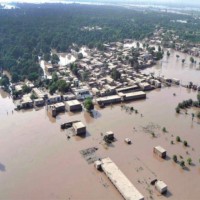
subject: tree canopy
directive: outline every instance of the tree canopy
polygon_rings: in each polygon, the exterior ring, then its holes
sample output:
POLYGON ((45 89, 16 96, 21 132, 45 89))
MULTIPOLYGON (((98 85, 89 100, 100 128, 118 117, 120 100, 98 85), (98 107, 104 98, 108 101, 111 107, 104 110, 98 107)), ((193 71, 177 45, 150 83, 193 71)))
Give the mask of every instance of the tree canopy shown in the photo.
POLYGON ((87 98, 87 100, 86 98, 84 102, 84 106, 88 112, 89 111, 90 111, 94 109, 94 105, 91 98, 87 98))
MULTIPOLYGON (((19 9, 14 9, 8 10, 0 9, 0 58, 0 66, 9 71, 13 77, 13 81, 24 80, 26 77, 33 81, 43 74, 43 70, 39 67, 39 56, 55 64, 59 62, 59 58, 56 54, 50 55, 52 50, 59 52, 68 52, 73 44, 84 45, 88 45, 91 47, 96 47, 101 50, 104 50, 103 42, 120 41, 127 38, 139 40, 143 39, 152 35, 157 28, 161 27, 166 30, 173 30, 181 39, 196 42, 200 42, 199 31, 200 21, 189 15, 182 15, 175 13, 168 14, 164 12, 132 10, 120 7, 104 6, 87 5, 71 4, 67 5, 63 4, 40 4, 40 7, 36 4, 18 4, 19 9), (188 24, 179 23, 175 20, 186 20, 188 24), (100 27, 98 29, 94 27, 100 27)), ((163 56, 159 50, 158 57, 163 56)))

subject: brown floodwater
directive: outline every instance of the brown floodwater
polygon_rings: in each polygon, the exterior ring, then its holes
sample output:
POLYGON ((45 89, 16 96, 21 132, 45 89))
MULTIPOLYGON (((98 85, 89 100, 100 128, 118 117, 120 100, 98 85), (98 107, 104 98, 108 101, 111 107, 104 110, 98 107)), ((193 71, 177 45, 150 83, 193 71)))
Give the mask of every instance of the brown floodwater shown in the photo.
POLYGON ((165 48, 165 51, 164 58, 160 61, 154 66, 150 68, 143 70, 143 72, 149 73, 153 73, 156 75, 164 75, 165 77, 172 78, 176 78, 180 80, 182 84, 187 84, 191 81, 194 83, 199 85, 200 87, 200 58, 196 57, 194 57, 194 59, 196 62, 196 64, 192 64, 190 61, 190 55, 186 54, 170 49, 169 48, 170 55, 168 58, 166 54, 167 50, 165 48), (185 59, 185 63, 182 63, 182 59, 185 59), (175 56, 177 55, 181 56, 178 58, 175 56))
POLYGON ((183 110, 178 116, 175 112, 175 108, 179 101, 191 98, 196 99, 196 92, 179 87, 172 87, 170 88, 164 88, 148 92, 146 100, 131 102, 125 106, 132 106, 138 110, 138 114, 128 112, 119 105, 109 106, 103 109, 97 108, 96 107, 94 117, 83 111, 79 113, 66 113, 58 115, 56 119, 51 118, 44 107, 39 110, 12 112, 14 106, 12 100, 1 91, 0 104, 0 145, 1 149, 0 154, 0 199, 7 200, 25 200, 29 199, 34 200, 65 199, 122 199, 121 196, 105 175, 105 174, 96 170, 92 164, 88 164, 85 159, 81 156, 80 150, 96 146, 98 148, 96 155, 102 158, 108 156, 115 162, 124 173, 145 197, 145 199, 150 199, 150 195, 155 199, 163 199, 167 198, 177 200, 191 199, 192 200, 198 200, 200 196, 200 165, 199 161, 200 157, 200 122, 195 118, 193 121, 190 113, 198 111, 194 109, 188 110, 187 116, 183 110), (69 132, 60 130, 60 124, 64 122, 78 119, 83 121, 87 128, 88 132, 86 137, 78 137, 72 135, 70 139, 66 139, 69 132), (149 183, 154 178, 161 179, 168 185, 169 193, 164 197, 159 195, 149 183), (167 150, 168 156, 166 160, 162 160, 153 155, 152 150, 155 145, 161 145, 167 150), (191 156, 193 162, 191 166, 187 165, 186 169, 181 169, 179 165, 174 163, 171 159, 175 153, 178 157, 179 161, 181 155, 185 161, 191 156), (116 142, 109 146, 104 144, 101 134, 110 130, 114 131, 116 138, 116 142), (183 143, 177 143, 175 139, 178 135, 183 140, 187 140, 189 147, 183 147, 183 143), (128 136, 132 141, 132 145, 127 145, 123 140, 128 136), (153 131, 157 137, 153 139, 149 131, 153 131), (167 133, 162 132, 162 127, 166 127, 167 133), (172 139, 174 142, 173 146, 171 143, 172 139), (176 96, 172 95, 176 92, 176 96))

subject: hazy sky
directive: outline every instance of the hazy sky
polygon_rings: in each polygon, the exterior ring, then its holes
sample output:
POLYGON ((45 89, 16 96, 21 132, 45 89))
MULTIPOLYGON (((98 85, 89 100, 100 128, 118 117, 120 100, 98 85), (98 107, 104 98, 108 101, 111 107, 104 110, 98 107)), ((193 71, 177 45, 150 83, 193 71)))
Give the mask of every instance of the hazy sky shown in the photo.
POLYGON ((129 3, 134 2, 132 3, 136 2, 139 3, 141 2, 146 3, 144 2, 148 3, 152 2, 161 3, 178 3, 182 4, 180 3, 189 4, 196 4, 196 3, 200 4, 200 0, 0 0, 1 3, 10 2, 25 2, 29 3, 34 2, 40 3, 47 2, 62 2, 66 1, 75 2, 81 1, 90 2, 105 2, 103 3, 110 2, 117 2, 117 1, 126 3, 129 2, 129 3))

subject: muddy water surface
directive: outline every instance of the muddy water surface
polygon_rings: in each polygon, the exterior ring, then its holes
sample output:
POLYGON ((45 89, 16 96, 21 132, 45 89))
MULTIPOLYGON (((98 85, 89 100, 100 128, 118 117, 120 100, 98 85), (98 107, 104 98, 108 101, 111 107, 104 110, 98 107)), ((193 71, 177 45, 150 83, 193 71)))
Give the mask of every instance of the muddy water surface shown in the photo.
POLYGON ((196 64, 192 64, 190 61, 190 57, 192 56, 186 54, 169 49, 170 55, 168 58, 166 54, 167 50, 166 48, 165 50, 165 54, 163 60, 158 62, 157 65, 154 66, 145 70, 143 70, 143 72, 150 73, 155 73, 155 75, 164 75, 165 77, 172 78, 176 78, 180 80, 182 84, 187 84, 191 81, 194 83, 199 85, 200 87, 200 59, 196 57, 194 57, 194 59, 196 62, 196 64), (185 63, 182 63, 182 59, 185 59, 185 63), (179 58, 176 57, 176 55, 179 55, 179 58))
POLYGON ((11 113, 14 107, 11 99, 2 95, 0 99, 0 145, 1 149, 0 154, 0 199, 18 199, 23 200, 32 199, 36 200, 55 199, 123 199, 115 188, 103 173, 97 171, 92 164, 88 164, 79 151, 94 146, 98 148, 96 154, 101 157, 109 156, 147 199, 151 196, 155 199, 189 199, 198 200, 200 195, 200 165, 199 161, 200 155, 200 122, 196 119, 192 120, 191 113, 198 110, 188 110, 187 116, 183 110, 179 116, 175 112, 175 106, 182 100, 191 98, 196 99, 196 92, 177 87, 172 87, 153 91, 148 93, 146 100, 127 103, 126 106, 132 106, 140 112, 137 114, 122 109, 120 105, 109 106, 104 109, 96 108, 93 118, 84 111, 76 114, 68 113, 59 115, 56 119, 52 119, 44 108, 38 111, 23 111, 11 113), (84 138, 72 136, 70 139, 66 139, 69 132, 60 130, 60 124, 64 122, 79 119, 87 126, 88 133, 84 138), (159 195, 149 183, 154 178, 161 179, 168 185, 169 193, 164 197, 159 195), (104 144, 101 133, 109 130, 114 131, 117 141, 109 146, 104 144), (166 160, 159 159, 152 152, 154 146, 161 145, 167 150, 168 156, 166 160), (180 155, 186 161, 189 156, 193 161, 191 166, 187 165, 185 169, 181 169, 179 165, 171 161, 174 154, 178 155, 178 160, 181 160, 180 155), (177 143, 175 139, 178 135, 183 140, 187 140, 189 147, 183 147, 183 143, 177 143), (133 141, 132 145, 127 145, 124 141, 124 137, 128 137, 133 141), (162 128, 166 127, 168 133, 163 133, 162 128), (155 139, 151 135, 152 130, 155 134, 155 139), (171 143, 172 139, 174 142, 173 146, 171 143), (172 95, 176 92, 176 96, 172 95))

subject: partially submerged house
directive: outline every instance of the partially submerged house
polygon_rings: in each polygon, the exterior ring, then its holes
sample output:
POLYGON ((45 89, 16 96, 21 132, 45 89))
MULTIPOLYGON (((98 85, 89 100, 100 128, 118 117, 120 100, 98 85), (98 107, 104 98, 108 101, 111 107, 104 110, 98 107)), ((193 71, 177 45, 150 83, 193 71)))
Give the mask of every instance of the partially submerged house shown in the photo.
POLYGON ((32 91, 33 94, 38 98, 43 98, 41 99, 47 98, 47 94, 42 91, 41 90, 37 88, 33 88, 32 91))
POLYGON ((118 95, 111 95, 113 96, 109 96, 98 98, 97 97, 96 101, 99 105, 102 104, 108 104, 117 103, 121 102, 121 97, 118 95))
POLYGON ((69 100, 71 101, 66 101, 66 109, 69 111, 73 111, 71 112, 76 111, 81 111, 82 109, 81 103, 77 100, 69 100))
POLYGON ((156 181, 155 186, 155 187, 160 194, 163 194, 167 192, 167 186, 163 181, 160 180, 156 181))
POLYGON ((54 94, 56 95, 49 96, 47 101, 49 105, 50 104, 51 104, 59 102, 62 100, 60 95, 58 95, 54 94))
POLYGON ((50 111, 53 117, 56 117, 57 114, 61 112, 64 112, 65 110, 65 104, 62 102, 58 102, 60 103, 56 103, 54 104, 49 106, 50 111))
POLYGON ((161 146, 157 146, 153 148, 153 152, 157 155, 162 158, 165 158, 167 154, 167 151, 163 148, 161 146))
POLYGON ((73 123, 73 125, 72 125, 76 135, 81 135, 86 133, 86 126, 81 122, 75 122, 77 123, 73 123))
POLYGON ((75 95, 78 100, 83 100, 87 98, 92 98, 93 97, 91 93, 90 92, 89 88, 85 87, 81 87, 83 88, 73 88, 72 91, 73 91, 75 95))
POLYGON ((63 95, 63 99, 64 101, 75 100, 76 98, 77 97, 73 94, 69 92, 70 93, 65 93, 67 94, 63 95))
POLYGON ((21 103, 21 107, 22 109, 33 108, 33 103, 32 99, 28 96, 23 96, 21 103))
POLYGON ((39 99, 35 99, 34 102, 34 106, 40 107, 38 106, 43 106, 44 104, 45 103, 43 98, 37 98, 39 99))

